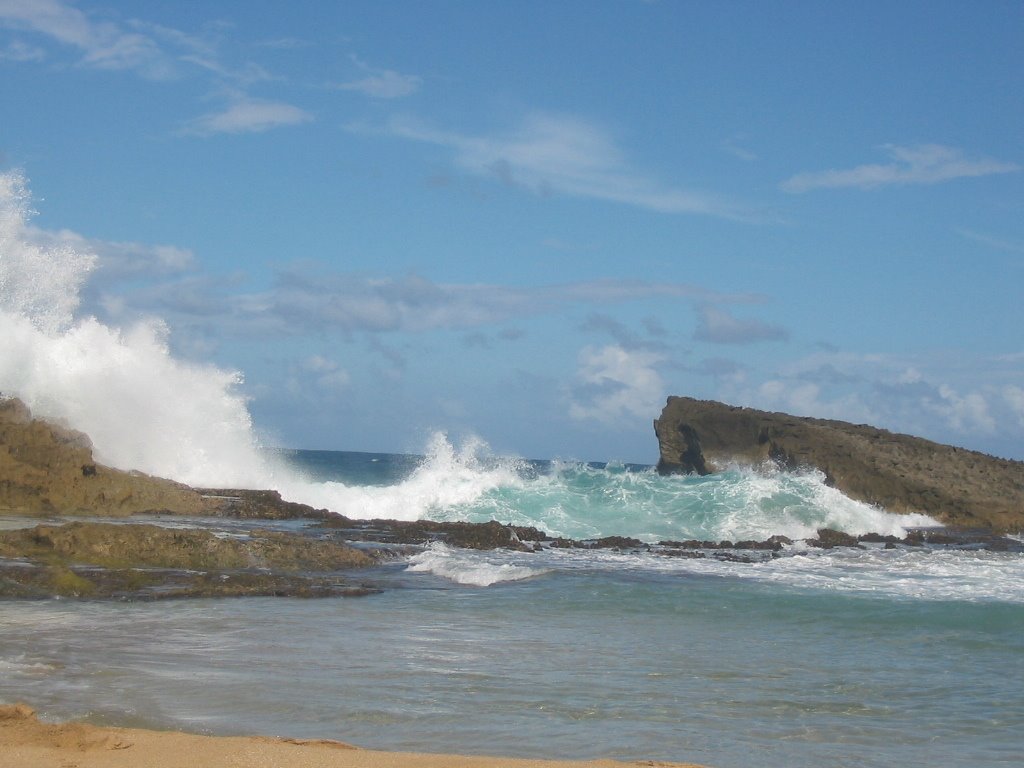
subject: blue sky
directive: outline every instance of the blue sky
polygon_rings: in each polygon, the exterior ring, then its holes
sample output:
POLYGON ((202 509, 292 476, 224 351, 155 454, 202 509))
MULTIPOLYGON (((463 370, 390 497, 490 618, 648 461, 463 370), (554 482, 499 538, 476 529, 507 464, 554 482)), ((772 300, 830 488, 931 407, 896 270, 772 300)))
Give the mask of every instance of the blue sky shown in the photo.
POLYGON ((119 327, 151 315, 165 319, 176 355, 242 371, 256 424, 272 443, 299 447, 389 451, 420 450, 430 429, 481 436, 498 452, 529 456, 650 462, 657 458, 651 423, 670 393, 871 424, 1024 459, 1024 7, 1018 2, 953 3, 667 2, 156 2, 0 0, 0 170, 23 171, 35 197, 35 237, 73 243, 99 256, 81 310, 119 327))

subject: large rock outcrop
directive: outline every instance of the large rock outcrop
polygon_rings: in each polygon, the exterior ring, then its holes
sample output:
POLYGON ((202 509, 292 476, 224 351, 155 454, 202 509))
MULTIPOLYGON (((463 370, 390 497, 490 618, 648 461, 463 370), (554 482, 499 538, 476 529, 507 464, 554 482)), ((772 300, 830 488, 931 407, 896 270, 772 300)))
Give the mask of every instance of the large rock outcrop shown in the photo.
POLYGON ((713 473, 733 463, 755 464, 770 460, 792 469, 807 467, 823 471, 827 482, 851 497, 898 513, 922 512, 956 528, 981 527, 1003 532, 1024 531, 1024 462, 1003 459, 865 425, 761 411, 683 397, 670 397, 659 419, 654 424, 660 451, 658 470, 662 473, 713 473))
POLYGON ((171 512, 181 514, 199 514, 210 506, 201 494, 185 485, 139 473, 121 471, 96 463, 93 458, 91 440, 84 434, 32 417, 30 410, 17 398, 0 399, 0 511, 24 515, 85 514, 121 516, 144 512, 171 512))

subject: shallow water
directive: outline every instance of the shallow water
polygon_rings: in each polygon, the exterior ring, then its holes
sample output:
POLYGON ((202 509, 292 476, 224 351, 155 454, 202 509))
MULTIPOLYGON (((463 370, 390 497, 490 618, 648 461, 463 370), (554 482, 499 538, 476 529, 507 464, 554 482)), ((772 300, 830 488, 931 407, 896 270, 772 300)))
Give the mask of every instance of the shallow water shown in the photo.
POLYGON ((727 768, 755 764, 769 766, 1009 765, 1019 758, 1024 720, 1024 605, 917 602, 809 592, 714 576, 590 571, 556 573, 492 587, 457 587, 430 575, 412 577, 393 568, 379 577, 402 579, 411 587, 364 599, 310 601, 258 599, 139 604, 21 603, 0 618, 0 699, 29 699, 49 716, 227 733, 252 732, 336 738, 369 747, 531 756, 690 760, 727 768))

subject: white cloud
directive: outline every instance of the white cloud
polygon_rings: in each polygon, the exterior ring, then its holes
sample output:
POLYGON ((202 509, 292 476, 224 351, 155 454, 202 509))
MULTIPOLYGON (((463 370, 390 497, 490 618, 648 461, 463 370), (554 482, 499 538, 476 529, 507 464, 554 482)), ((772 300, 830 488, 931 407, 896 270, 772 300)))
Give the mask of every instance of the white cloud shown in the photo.
POLYGON ((953 429, 959 432, 970 432, 993 433, 996 428, 996 423, 989 411, 989 405, 985 397, 980 392, 973 392, 963 395, 947 385, 942 385, 938 388, 939 400, 930 404, 929 407, 942 416, 953 429))
POLYGON ((46 57, 45 51, 41 48, 27 44, 19 40, 15 40, 10 43, 6 49, 0 50, 0 60, 19 62, 34 62, 43 61, 46 57))
POLYGON ((998 446, 1019 445, 1024 418, 1024 386, 1009 384, 998 387, 987 384, 988 372, 978 368, 980 361, 968 365, 959 378, 946 358, 921 356, 911 360, 882 355, 837 353, 813 355, 783 366, 770 378, 757 382, 724 383, 716 396, 732 403, 802 415, 872 424, 879 427, 921 436, 947 443, 998 446))
POLYGON ((694 333, 694 340, 725 344, 748 344, 762 341, 781 340, 788 338, 788 332, 783 328, 753 320, 740 319, 717 307, 705 305, 698 309, 699 321, 694 333))
POLYGON ((408 96, 418 90, 422 82, 420 77, 413 75, 405 75, 393 70, 372 67, 353 55, 352 60, 365 76, 360 79, 336 85, 337 89, 356 91, 373 98, 386 99, 393 99, 408 96))
POLYGON ((30 226, 26 234, 31 241, 48 248, 69 247, 78 252, 96 254, 96 269, 106 278, 137 277, 156 277, 177 274, 192 269, 195 264, 194 254, 189 250, 167 245, 150 245, 134 242, 117 242, 87 238, 70 230, 49 231, 30 226))
POLYGON ((132 69, 152 78, 167 78, 173 73, 173 61, 150 36, 130 30, 112 21, 95 21, 79 9, 57 0, 0 0, 0 25, 19 30, 25 30, 46 36, 62 44, 77 48, 83 55, 81 64, 103 69, 132 69))
POLYGON ((662 356, 654 352, 638 350, 627 350, 616 344, 598 348, 586 347, 579 354, 578 385, 574 391, 568 414, 572 419, 582 421, 596 421, 609 424, 649 417, 660 410, 665 397, 665 384, 655 366, 663 360, 662 356))
POLYGON ((350 382, 351 378, 348 372, 340 367, 339 363, 319 355, 313 355, 305 360, 302 367, 306 373, 311 374, 315 385, 324 391, 335 391, 346 388, 350 382))
POLYGON ((513 130, 502 135, 476 136, 436 130, 410 120, 394 120, 387 129, 392 135, 447 147, 455 152, 456 163, 467 172, 496 178, 508 184, 525 188, 542 195, 557 194, 615 202, 664 213, 700 214, 739 220, 757 220, 755 213, 711 194, 690 191, 664 184, 634 169, 608 133, 595 124, 570 116, 535 113, 528 116, 513 130))
POLYGON ((1017 418, 1020 425, 1024 428, 1024 388, 1016 386, 1010 385, 1003 388, 1003 396, 1011 411, 1017 418))
POLYGON ((260 132, 281 126, 302 124, 313 120, 313 115, 295 106, 285 103, 257 99, 246 96, 238 96, 224 110, 203 115, 188 122, 181 133, 202 136, 224 133, 230 134, 260 132))
POLYGON ((799 193, 822 188, 853 188, 868 189, 887 185, 932 184, 959 178, 984 176, 1021 171, 1021 166, 1015 163, 998 161, 988 158, 969 159, 958 149, 935 144, 908 146, 887 145, 883 148, 891 159, 891 163, 862 165, 851 169, 800 173, 783 182, 780 186, 786 192, 799 193))
POLYGON ((758 387, 751 400, 755 407, 771 411, 779 411, 796 415, 823 418, 839 419, 854 422, 869 422, 875 420, 877 414, 862 402, 857 393, 830 397, 823 393, 821 386, 816 382, 773 379, 764 382, 758 387))

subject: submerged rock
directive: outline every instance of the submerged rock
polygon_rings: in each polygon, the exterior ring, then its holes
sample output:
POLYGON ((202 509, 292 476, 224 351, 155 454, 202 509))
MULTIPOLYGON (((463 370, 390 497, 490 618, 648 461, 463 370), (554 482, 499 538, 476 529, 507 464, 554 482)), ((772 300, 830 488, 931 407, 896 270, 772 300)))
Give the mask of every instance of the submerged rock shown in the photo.
POLYGON ((756 465, 769 460, 789 469, 810 468, 821 470, 827 483, 851 497, 899 513, 924 512, 950 526, 1006 532, 1024 531, 1024 462, 1007 460, 865 425, 794 416, 681 397, 670 397, 660 417, 654 423, 660 451, 658 470, 662 473, 712 474, 736 462, 756 465))

